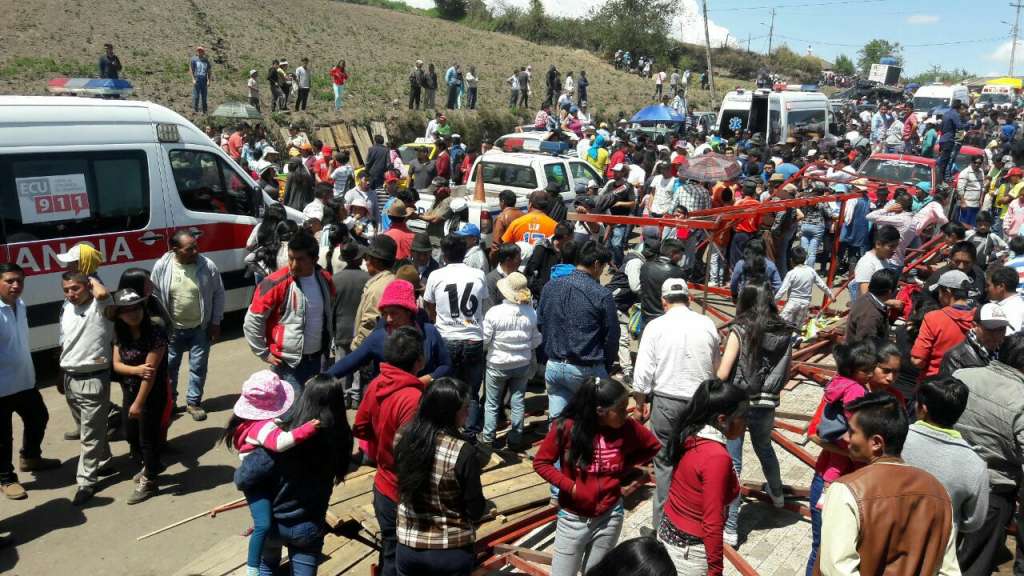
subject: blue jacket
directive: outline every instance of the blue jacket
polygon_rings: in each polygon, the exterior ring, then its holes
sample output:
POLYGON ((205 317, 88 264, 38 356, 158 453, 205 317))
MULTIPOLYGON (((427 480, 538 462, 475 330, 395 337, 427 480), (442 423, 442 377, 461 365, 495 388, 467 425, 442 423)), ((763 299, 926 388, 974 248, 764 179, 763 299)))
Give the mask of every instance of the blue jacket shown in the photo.
MULTIPOLYGON (((746 285, 746 276, 744 270, 745 260, 740 259, 736 264, 732 273, 730 284, 730 289, 734 297, 738 297, 739 291, 746 285)), ((766 258, 765 261, 767 278, 773 294, 777 292, 781 286, 782 280, 777 268, 773 260, 766 258)))
MULTIPOLYGON (((379 364, 383 362, 384 344, 388 334, 384 320, 379 318, 376 326, 359 347, 334 364, 326 373, 335 378, 344 378, 354 373, 365 365, 371 365, 374 377, 379 371, 379 364)), ((421 376, 429 374, 435 379, 448 375, 452 369, 450 357, 445 343, 434 325, 418 318, 417 324, 420 331, 424 336, 424 347, 425 367, 417 374, 421 376)))
POLYGON ((865 250, 870 249, 869 223, 866 218, 867 213, 871 210, 870 201, 865 197, 861 197, 856 200, 853 210, 853 214, 850 223, 842 226, 840 241, 856 247, 863 247, 865 250))
POLYGON ((587 274, 577 270, 566 276, 550 280, 543 288, 538 308, 539 326, 543 335, 545 352, 550 359, 585 366, 602 366, 609 370, 617 355, 620 331, 616 307, 611 292, 587 274))
POLYGON ((940 143, 950 142, 954 140, 957 131, 962 129, 963 123, 959 113, 954 109, 950 108, 944 112, 940 130, 941 134, 939 138, 940 143))

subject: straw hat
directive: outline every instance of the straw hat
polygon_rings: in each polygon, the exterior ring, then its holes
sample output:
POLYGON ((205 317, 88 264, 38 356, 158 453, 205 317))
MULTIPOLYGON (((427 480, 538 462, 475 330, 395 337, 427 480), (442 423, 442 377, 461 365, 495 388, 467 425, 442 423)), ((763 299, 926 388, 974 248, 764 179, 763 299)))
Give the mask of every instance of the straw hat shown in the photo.
POLYGON ((526 277, 521 273, 517 272, 513 272, 506 277, 497 282, 497 288, 504 298, 518 304, 525 304, 531 302, 532 298, 532 294, 528 287, 528 283, 526 277))

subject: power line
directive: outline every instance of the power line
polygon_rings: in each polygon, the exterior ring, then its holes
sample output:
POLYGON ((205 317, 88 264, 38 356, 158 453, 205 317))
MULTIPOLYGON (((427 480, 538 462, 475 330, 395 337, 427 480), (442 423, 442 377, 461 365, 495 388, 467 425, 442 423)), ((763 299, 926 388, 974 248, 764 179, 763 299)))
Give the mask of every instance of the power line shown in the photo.
MULTIPOLYGON (((1002 40, 1006 37, 990 37, 986 38, 943 42, 912 44, 900 44, 900 48, 915 48, 945 46, 953 45, 992 42, 1002 40)), ((799 38, 778 34, 775 35, 780 38, 803 43, 840 47, 861 48, 864 44, 837 43, 825 41, 813 40, 799 38)))
POLYGON ((831 1, 789 4, 749 6, 725 8, 719 8, 708 11, 713 13, 718 12, 745 11, 757 10, 780 9, 845 5, 876 3, 880 3, 888 0, 831 0, 831 1))

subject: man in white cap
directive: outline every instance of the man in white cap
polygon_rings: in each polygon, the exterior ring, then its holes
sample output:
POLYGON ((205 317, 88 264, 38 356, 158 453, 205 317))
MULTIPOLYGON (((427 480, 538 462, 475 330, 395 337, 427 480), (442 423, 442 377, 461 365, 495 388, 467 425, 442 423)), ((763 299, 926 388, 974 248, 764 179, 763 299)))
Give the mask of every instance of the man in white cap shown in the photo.
POLYGON ((992 361, 998 359, 999 350, 1003 343, 1009 323, 1004 311, 1000 305, 995 303, 988 303, 975 310, 974 319, 974 325, 962 342, 945 353, 943 357, 940 369, 940 376, 950 376, 957 370, 962 368, 981 367, 986 366, 992 361))
POLYGON ((633 375, 633 390, 637 406, 636 416, 642 421, 651 420, 651 428, 663 447, 654 460, 656 487, 653 505, 653 528, 641 530, 653 534, 660 525, 673 471, 673 465, 668 455, 675 426, 701 382, 714 377, 719 361, 720 336, 712 320, 691 310, 687 282, 680 278, 668 278, 661 285, 661 304, 665 313, 647 324, 642 335, 633 375))

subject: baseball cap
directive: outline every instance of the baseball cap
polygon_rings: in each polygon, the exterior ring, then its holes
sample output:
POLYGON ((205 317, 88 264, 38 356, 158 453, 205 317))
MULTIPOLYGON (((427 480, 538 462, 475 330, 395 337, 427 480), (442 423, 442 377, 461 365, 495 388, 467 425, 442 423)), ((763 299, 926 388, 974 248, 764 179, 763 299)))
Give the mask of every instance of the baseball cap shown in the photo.
POLYGON ((454 234, 460 237, 472 237, 479 238, 481 234, 479 227, 475 224, 464 222, 454 234))
POLYGON ((384 182, 386 183, 395 182, 399 181, 399 177, 392 171, 388 171, 385 175, 384 182))
POLYGON ((617 172, 621 171, 625 169, 625 165, 620 162, 615 164, 612 168, 612 172, 617 172))
POLYGON ((598 188, 599 186, 597 182, 595 180, 591 179, 592 180, 589 180, 587 184, 587 188, 598 188))
POLYGON ((940 287, 958 290, 969 288, 971 284, 971 280, 967 274, 959 270, 950 270, 943 273, 932 287, 931 290, 935 291, 940 287))
POLYGON ((1011 177, 1015 176, 1019 177, 1024 176, 1024 171, 1017 167, 1014 167, 1007 171, 1007 177, 1011 177))
POLYGON ((59 262, 66 264, 79 261, 80 257, 80 248, 78 244, 76 244, 66 252, 58 254, 56 257, 59 262))
POLYGON ((1013 163, 1013 159, 1012 155, 1004 155, 1001 160, 1004 163, 1008 163, 1012 164, 1013 163))
POLYGON ((985 329, 1001 329, 1005 328, 1009 325, 1009 321, 1002 306, 996 303, 987 303, 978 309, 975 318, 976 322, 985 329))
POLYGON ((662 289, 661 293, 662 297, 673 296, 689 296, 688 286, 686 280, 677 278, 668 278, 662 284, 662 289))

